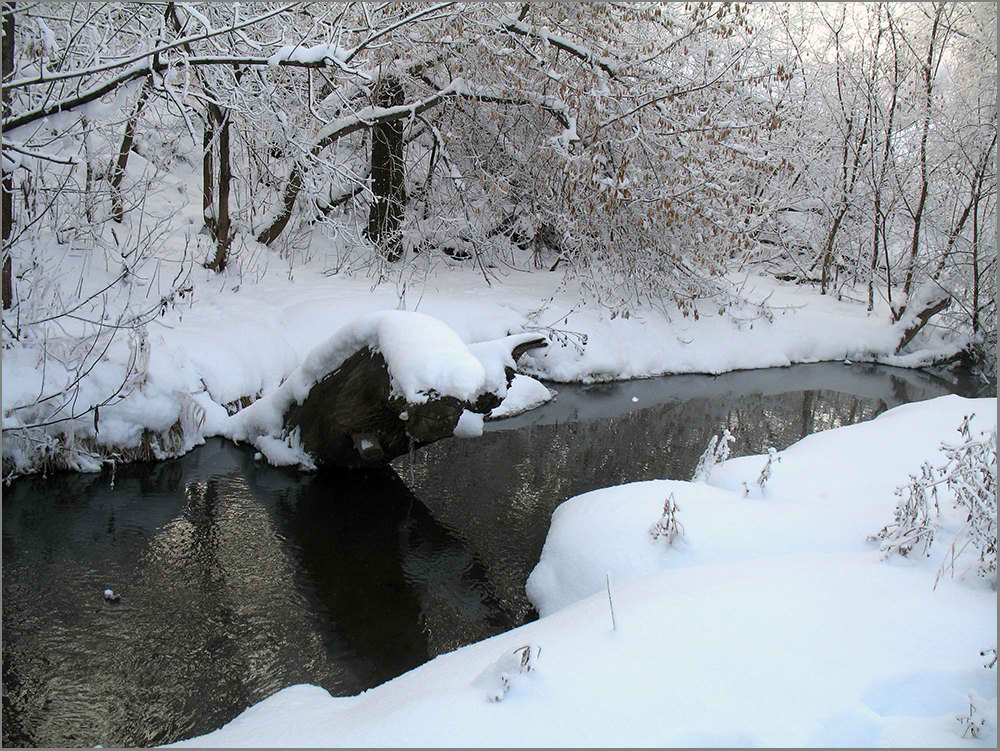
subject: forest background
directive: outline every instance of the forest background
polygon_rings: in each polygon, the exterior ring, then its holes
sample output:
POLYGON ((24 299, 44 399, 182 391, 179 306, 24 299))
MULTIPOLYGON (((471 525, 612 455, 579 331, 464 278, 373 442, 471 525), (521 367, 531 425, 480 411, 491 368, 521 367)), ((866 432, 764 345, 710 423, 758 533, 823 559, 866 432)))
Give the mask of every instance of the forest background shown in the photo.
MULTIPOLYGON (((199 284, 239 293, 280 267, 291 280, 301 267, 395 288, 400 304, 454 268, 477 271, 484 285, 502 286, 512 271, 559 276, 561 289, 613 320, 656 310, 668 316, 732 315, 745 304, 738 280, 750 272, 801 286, 895 322, 922 316, 953 341, 943 360, 959 361, 996 383, 996 3, 487 3, 20 3, 3 3, 3 360, 29 353, 42 381, 35 395, 4 403, 5 476, 11 438, 25 458, 18 473, 66 450, 71 424, 98 427, 102 411, 144 387, 149 365, 151 323, 191 303, 199 284), (120 350, 123 376, 100 394, 85 388, 99 364, 120 350)), ((565 343, 575 332, 550 327, 545 333, 565 343)))

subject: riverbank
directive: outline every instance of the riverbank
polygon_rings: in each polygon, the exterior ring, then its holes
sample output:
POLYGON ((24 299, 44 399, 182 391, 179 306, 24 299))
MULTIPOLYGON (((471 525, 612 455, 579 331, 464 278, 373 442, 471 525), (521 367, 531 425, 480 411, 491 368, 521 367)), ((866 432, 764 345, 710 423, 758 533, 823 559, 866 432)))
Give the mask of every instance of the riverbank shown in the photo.
POLYGON ((898 496, 892 492, 926 460, 934 468, 947 463, 940 442, 963 443, 955 428, 973 412, 972 439, 992 430, 992 487, 995 494, 995 400, 950 396, 897 407, 874 420, 809 436, 772 457, 770 478, 758 484, 767 454, 722 462, 701 482, 663 480, 618 486, 571 498, 556 510, 540 561, 529 579, 528 592, 543 616, 540 620, 445 655, 361 695, 337 699, 315 685, 290 686, 249 709, 223 728, 177 746, 470 747, 615 746, 994 747, 996 739, 996 603, 994 547, 992 577, 977 575, 979 549, 970 544, 956 560, 952 550, 962 548, 964 512, 943 487, 928 555, 899 556, 865 539, 892 522, 898 496), (676 502, 680 536, 652 535, 668 498, 676 502))
POLYGON ((682 373, 717 373, 833 360, 870 361, 915 368, 957 352, 965 342, 929 326, 898 356, 893 352, 901 334, 883 303, 870 315, 861 304, 819 295, 809 289, 753 275, 730 282, 745 302, 722 309, 717 301, 701 300, 695 317, 646 308, 629 317, 615 317, 579 301, 579 294, 556 273, 492 270, 492 281, 472 267, 441 268, 421 283, 403 278, 374 286, 369 279, 327 276, 318 262, 293 271, 269 269, 256 280, 220 277, 204 270, 196 271, 190 295, 131 337, 121 334, 81 373, 70 356, 56 357, 57 343, 16 343, 3 354, 3 470, 6 477, 53 469, 98 471, 106 460, 159 459, 180 455, 212 436, 222 434, 228 414, 277 388, 314 348, 355 317, 371 311, 402 308, 424 312, 448 324, 467 345, 526 330, 548 335, 553 346, 522 358, 521 372, 550 381, 591 383, 682 373))

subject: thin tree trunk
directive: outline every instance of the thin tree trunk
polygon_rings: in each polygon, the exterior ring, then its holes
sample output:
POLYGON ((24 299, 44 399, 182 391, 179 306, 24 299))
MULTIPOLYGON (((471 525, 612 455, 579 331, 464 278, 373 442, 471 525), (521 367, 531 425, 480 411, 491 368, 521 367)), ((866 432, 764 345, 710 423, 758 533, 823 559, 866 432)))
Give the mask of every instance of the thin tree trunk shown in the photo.
POLYGON ((436 166, 438 151, 438 140, 436 136, 433 139, 432 148, 430 153, 428 170, 423 189, 423 199, 424 203, 423 212, 423 219, 428 219, 430 214, 431 206, 431 202, 430 198, 434 173, 436 166))
POLYGON ((981 191, 977 191, 973 216, 973 232, 972 255, 973 276, 972 303, 972 332, 974 337, 979 333, 980 325, 979 317, 980 309, 979 305, 980 289, 979 244, 979 209, 980 195, 981 191))
POLYGON ((214 118, 210 110, 206 110, 204 115, 203 146, 202 182, 203 188, 203 216, 204 222, 213 238, 215 234, 215 227, 216 221, 214 205, 214 182, 215 178, 214 159, 214 145, 216 132, 214 118))
POLYGON ((969 201, 958 221, 950 230, 946 247, 939 260, 933 276, 935 280, 939 278, 953 249, 954 245, 961 233, 974 207, 978 206, 978 202, 982 194, 982 186, 986 170, 996 142, 996 132, 994 131, 990 146, 983 152, 981 161, 976 165, 975 171, 970 182, 970 192, 969 201))
POLYGON ((112 167, 110 182, 112 213, 111 218, 118 223, 123 222, 124 208, 120 188, 127 166, 128 158, 134 144, 136 123, 152 89, 148 81, 144 84, 134 110, 132 117, 127 121, 117 160, 112 167))
MULTIPOLYGON (((12 262, 10 254, 9 241, 13 226, 13 177, 11 172, 4 172, 2 176, 2 206, 2 228, 3 250, 2 277, 2 309, 9 309, 12 304, 13 293, 12 274, 12 262)), ((3 18, 2 76, 4 80, 13 75, 14 67, 14 44, 15 22, 14 11, 16 2, 4 2, 3 7, 6 14, 3 18)), ((9 90, 4 90, 2 98, 2 112, 5 119, 9 117, 11 111, 9 90)))
POLYGON ((923 214, 929 190, 929 183, 927 171, 927 146, 930 124, 930 113, 932 105, 933 77, 933 62, 938 29, 945 2, 939 2, 936 7, 930 37, 927 56, 924 66, 924 114, 921 134, 920 147, 921 188, 916 211, 913 216, 913 231, 911 241, 910 255, 904 282, 903 292, 905 297, 909 298, 915 272, 923 214))
MULTIPOLYGON (((232 177, 230 147, 230 112, 219 106, 216 92, 201 75, 196 73, 202 87, 209 98, 206 108, 203 142, 203 210, 205 223, 215 243, 216 249, 213 259, 205 264, 206 268, 221 272, 228 264, 232 236, 229 203, 232 177), (218 182, 217 206, 213 206, 215 202, 215 176, 213 150, 217 136, 219 147, 218 182)), ((182 27, 174 3, 169 2, 164 13, 179 34, 182 27)), ((237 83, 242 75, 242 69, 236 72, 237 83)), ((186 51, 191 54, 191 46, 185 45, 186 51)))
POLYGON ((933 316, 945 309, 950 305, 951 299, 947 293, 942 293, 939 296, 929 301, 922 310, 917 313, 909 327, 903 331, 895 350, 895 354, 899 354, 902 350, 927 323, 933 316))
POLYGON ((874 310, 874 285, 879 257, 879 226, 881 215, 881 191, 876 189, 875 193, 873 211, 874 215, 873 220, 873 247, 869 272, 867 311, 870 312, 874 310))
MULTIPOLYGON (((400 119, 374 125, 372 129, 371 173, 374 198, 369 214, 367 233, 369 240, 379 248, 387 261, 394 262, 402 258, 402 239, 400 229, 402 221, 405 196, 403 153, 403 124, 400 119)), ((404 93, 399 81, 391 77, 383 80, 379 85, 376 95, 377 106, 389 108, 404 104, 404 93)))
POLYGON ((840 225, 846 212, 846 205, 842 205, 834 221, 824 246, 824 251, 822 257, 821 280, 821 294, 825 295, 829 282, 829 270, 832 263, 835 238, 839 230, 840 225))
POLYGON ((257 240, 267 246, 280 235, 289 222, 295 202, 303 184, 301 167, 297 164, 292 169, 291 173, 282 196, 282 208, 270 225, 258 235, 257 240))
POLYGON ((214 228, 210 227, 217 248, 213 260, 205 264, 206 268, 219 272, 223 271, 228 264, 230 247, 232 240, 231 221, 229 211, 229 202, 232 178, 230 144, 230 128, 231 122, 228 111, 223 110, 215 104, 209 104, 209 116, 219 137, 219 154, 217 210, 215 214, 214 228))

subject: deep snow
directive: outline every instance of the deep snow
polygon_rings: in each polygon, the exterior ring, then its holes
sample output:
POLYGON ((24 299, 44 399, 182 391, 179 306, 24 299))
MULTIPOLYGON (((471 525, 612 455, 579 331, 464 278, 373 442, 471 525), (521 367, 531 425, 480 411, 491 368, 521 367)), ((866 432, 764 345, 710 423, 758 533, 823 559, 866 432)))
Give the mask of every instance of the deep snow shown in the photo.
POLYGON ((950 396, 895 408, 872 421, 811 435, 783 451, 763 491, 754 485, 767 456, 740 457, 717 466, 706 483, 664 479, 603 489, 570 499, 556 510, 542 556, 528 583, 529 594, 543 615, 539 621, 447 654, 357 697, 333 698, 318 686, 290 686, 251 708, 218 731, 175 745, 218 746, 881 746, 994 747, 996 739, 996 668, 988 669, 979 651, 997 646, 996 589, 974 575, 944 577, 935 589, 935 575, 961 522, 944 496, 939 534, 928 558, 883 558, 867 538, 893 517, 894 490, 924 459, 941 464, 940 442, 954 442, 961 417, 974 412, 973 433, 996 426, 996 400, 950 396), (685 534, 671 546, 648 534, 673 492, 685 534), (961 737, 965 726, 956 718, 971 709, 975 720, 986 720, 979 738, 961 737))

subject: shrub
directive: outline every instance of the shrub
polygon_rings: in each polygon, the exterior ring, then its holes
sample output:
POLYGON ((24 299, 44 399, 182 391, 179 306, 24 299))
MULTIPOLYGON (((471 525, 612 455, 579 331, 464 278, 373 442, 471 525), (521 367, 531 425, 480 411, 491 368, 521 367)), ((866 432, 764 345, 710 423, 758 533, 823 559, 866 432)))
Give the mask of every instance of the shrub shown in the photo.
POLYGON ((705 451, 700 457, 691 482, 703 481, 707 483, 715 466, 728 458, 730 453, 730 444, 736 440, 727 428, 720 436, 712 436, 705 451))
POLYGON ((973 437, 969 423, 974 415, 967 415, 957 429, 963 441, 955 444, 941 443, 941 449, 946 459, 945 463, 934 469, 926 460, 921 467, 920 476, 911 474, 909 485, 898 487, 895 494, 901 497, 896 508, 894 521, 867 539, 880 542, 884 558, 895 552, 905 556, 918 546, 923 554, 928 556, 935 534, 936 519, 940 512, 937 489, 943 485, 952 493, 954 507, 964 510, 967 519, 951 544, 949 556, 938 572, 938 579, 949 570, 954 572, 956 561, 970 545, 979 553, 975 566, 977 575, 996 581, 997 502, 996 491, 996 427, 981 433, 979 438, 973 437))

